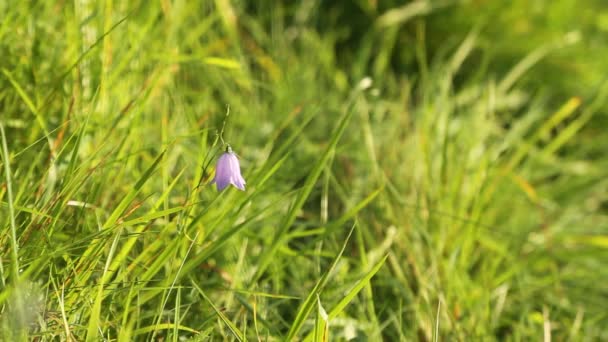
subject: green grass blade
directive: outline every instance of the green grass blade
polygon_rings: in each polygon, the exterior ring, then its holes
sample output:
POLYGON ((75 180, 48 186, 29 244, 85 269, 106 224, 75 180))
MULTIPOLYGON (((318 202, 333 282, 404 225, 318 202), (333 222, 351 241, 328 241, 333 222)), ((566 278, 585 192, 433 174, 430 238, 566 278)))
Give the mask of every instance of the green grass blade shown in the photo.
POLYGON ((117 206, 102 227, 109 228, 115 225, 120 217, 135 198, 140 191, 142 187, 148 180, 151 176, 162 159, 166 151, 162 151, 144 173, 131 190, 123 199, 117 206))
POLYGON ((175 207, 146 214, 140 217, 124 221, 119 223, 119 226, 132 226, 144 223, 148 223, 153 221, 158 218, 162 217, 178 212, 183 211, 186 207, 179 206, 175 207))
POLYGON ((319 297, 317 297, 317 304, 318 312, 315 321, 314 335, 313 342, 325 342, 329 341, 329 318, 327 313, 322 305, 319 297))
MULTIPOLYGON (((361 279, 356 282, 353 286, 336 305, 333 309, 329 312, 327 320, 329 321, 337 317, 344 309, 355 297, 364 287, 368 285, 371 279, 380 269, 384 264, 388 256, 386 255, 372 267, 372 269, 365 274, 361 279)), ((303 341, 309 341, 313 338, 313 334, 309 334, 303 341)))
POLYGON ((101 319, 101 307, 104 296, 103 296, 106 274, 108 271, 110 266, 120 238, 121 232, 119 231, 115 236, 114 240, 111 246, 109 251, 101 280, 97 285, 97 293, 89 319, 88 327, 87 332, 87 341, 97 341, 99 338, 99 332, 104 331, 101 327, 102 324, 101 319))
POLYGON ((198 292, 213 309, 217 315, 226 325, 238 341, 246 341, 245 336, 232 321, 229 320, 223 312, 216 307, 194 280, 190 281, 194 287, 198 292))
POLYGON ((10 82, 35 117, 38 123, 42 129, 47 139, 49 146, 52 151, 52 143, 51 143, 49 131, 43 117, 40 114, 36 106, 30 97, 21 86, 8 70, 2 68, 2 71, 5 76, 10 82))
POLYGON ((288 230, 295 220, 298 212, 301 209, 326 165, 335 149, 352 115, 352 112, 348 108, 340 120, 332 135, 332 139, 322 155, 312 169, 307 178, 295 201, 290 208, 287 214, 279 227, 275 237, 268 248, 266 248, 260 258, 254 279, 259 279, 266 269, 283 241, 284 237, 288 230))
POLYGON ((331 274, 337 265, 343 254, 354 230, 355 226, 353 225, 343 244, 341 249, 326 272, 322 275, 307 297, 302 303, 290 328, 287 335, 286 340, 290 341, 294 340, 301 329, 306 319, 310 314, 314 308, 318 297, 327 283, 331 274))
POLYGON ((189 327, 178 324, 168 323, 164 323, 156 325, 148 326, 134 330, 132 335, 135 336, 145 334, 158 330, 177 330, 184 331, 196 334, 199 334, 200 332, 196 330, 189 327))
POLYGON ((364 277, 359 280, 353 287, 351 290, 350 289, 341 301, 330 311, 329 316, 329 320, 337 317, 352 300, 364 287, 368 285, 371 279, 380 269, 384 264, 388 256, 386 255, 372 267, 372 269, 366 273, 364 277))
POLYGON ((0 122, 0 130, 2 141, 1 151, 2 161, 4 165, 4 169, 7 193, 8 198, 7 202, 9 210, 10 228, 11 226, 10 235, 11 239, 12 273, 12 278, 15 286, 19 283, 19 248, 17 236, 17 228, 15 216, 15 211, 13 199, 10 159, 3 122, 0 122))

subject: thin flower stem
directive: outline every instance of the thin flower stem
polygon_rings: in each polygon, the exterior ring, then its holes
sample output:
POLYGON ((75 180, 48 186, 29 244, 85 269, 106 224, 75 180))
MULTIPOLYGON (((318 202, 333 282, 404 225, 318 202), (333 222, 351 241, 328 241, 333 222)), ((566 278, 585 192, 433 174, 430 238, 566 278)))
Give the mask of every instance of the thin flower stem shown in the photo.
POLYGON ((222 127, 218 135, 219 135, 219 138, 222 143, 222 145, 227 145, 224 140, 223 138, 223 134, 225 130, 226 124, 228 120, 230 113, 230 107, 231 106, 227 105, 227 109, 224 120, 222 126, 222 127))
MULTIPOLYGON (((223 121, 221 130, 218 133, 216 130, 216 138, 213 143, 212 147, 216 146, 219 139, 223 146, 227 146, 231 151, 231 146, 224 141, 223 136, 228 118, 230 114, 230 106, 228 105, 226 106, 227 110, 223 121)), ((209 150, 203 161, 203 166, 202 164, 203 171, 200 178, 198 183, 194 190, 198 189, 206 175, 206 172, 213 159, 217 154, 217 151, 211 155, 209 150), (209 160, 207 158, 210 156, 209 160)))

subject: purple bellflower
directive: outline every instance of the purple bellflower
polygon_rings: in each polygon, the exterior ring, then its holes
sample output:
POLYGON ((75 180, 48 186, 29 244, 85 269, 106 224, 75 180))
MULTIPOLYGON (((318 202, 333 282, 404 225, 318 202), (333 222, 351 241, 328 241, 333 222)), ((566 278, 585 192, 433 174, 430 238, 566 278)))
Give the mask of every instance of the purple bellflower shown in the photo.
POLYGON ((239 161, 237 157, 229 145, 226 150, 219 158, 216 167, 215 176, 211 183, 215 183, 219 192, 231 184, 240 190, 245 191, 245 181, 241 174, 239 161))

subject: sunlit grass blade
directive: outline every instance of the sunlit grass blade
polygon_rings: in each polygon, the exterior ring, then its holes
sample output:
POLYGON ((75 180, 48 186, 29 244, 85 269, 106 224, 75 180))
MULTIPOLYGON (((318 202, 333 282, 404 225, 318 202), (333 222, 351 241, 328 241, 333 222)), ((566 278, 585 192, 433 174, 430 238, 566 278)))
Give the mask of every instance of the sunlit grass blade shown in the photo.
POLYGON ((230 321, 222 311, 217 308, 204 292, 196 283, 193 279, 191 282, 194 287, 198 292, 211 307, 222 321, 227 326, 234 336, 238 341, 245 341, 245 336, 232 321, 230 321))
POLYGON ((270 246, 266 248, 260 258, 254 279, 259 279, 266 269, 280 246, 287 231, 295 220, 298 212, 301 208, 310 194, 315 184, 329 160, 337 145, 340 138, 344 132, 352 114, 351 108, 347 108, 345 113, 341 118, 332 134, 332 137, 327 147, 317 162, 312 169, 305 181, 289 211, 281 223, 270 246))
POLYGON ((295 339, 302 327, 305 321, 314 308, 318 297, 324 288, 342 256, 346 247, 355 228, 354 224, 343 244, 341 249, 334 259, 332 263, 317 282, 304 301, 300 305, 294 320, 286 336, 286 340, 290 341, 295 339))
POLYGON ((52 143, 47 125, 44 119, 39 112, 37 107, 31 98, 26 92, 23 88, 12 75, 10 71, 3 68, 2 67, 2 71, 5 76, 10 82, 35 117, 38 123, 42 129, 47 139, 51 152, 53 148, 52 143))
POLYGON ((200 332, 189 327, 177 324, 167 323, 163 323, 158 325, 148 326, 134 330, 132 335, 134 336, 146 334, 158 330, 176 330, 189 332, 195 334, 199 334, 200 332))
MULTIPOLYGON (((554 153, 566 143, 576 138, 576 134, 589 122, 606 101, 608 97, 608 82, 604 82, 601 86, 595 99, 583 109, 581 115, 571 120, 548 144, 543 150, 543 153, 549 155, 554 153)), ((570 115, 564 115, 566 120, 570 115)), ((562 121, 557 119, 558 123, 562 121)))
MULTIPOLYGON (((362 289, 370 283, 371 279, 381 268, 384 264, 388 256, 387 254, 379 261, 359 280, 352 287, 327 315, 327 322, 328 322, 339 316, 343 311, 346 306, 351 302, 362 289)), ((311 340, 316 341, 312 334, 309 334, 303 341, 309 341, 311 340)))
POLYGON ((578 98, 575 97, 570 99, 548 118, 542 124, 529 139, 526 143, 520 146, 516 154, 514 154, 509 162, 507 170, 513 170, 529 152, 536 143, 540 141, 543 137, 547 136, 552 129, 561 122, 573 114, 580 105, 582 101, 578 98))
POLYGON ((12 265, 12 270, 11 268, 13 284, 16 285, 19 283, 19 248, 17 234, 17 226, 15 217, 15 213, 12 190, 12 182, 10 162, 10 157, 8 149, 5 131, 3 122, 0 122, 0 132, 2 141, 1 151, 2 161, 4 165, 4 173, 6 185, 7 202, 9 210, 10 229, 12 265))
POLYGON ((120 217, 126 209, 132 202, 140 191, 142 187, 149 179, 152 175, 158 165, 161 161, 166 151, 164 151, 158 155, 154 161, 143 174, 134 186, 119 203, 106 221, 102 227, 107 228, 114 226, 120 217))
POLYGON ((104 282, 105 275, 108 271, 114 256, 114 253, 118 244, 120 236, 120 230, 115 236, 114 240, 110 248, 105 265, 103 272, 102 279, 97 285, 97 292, 95 300, 90 314, 87 332, 87 341, 97 341, 99 338, 99 333, 103 331, 101 317, 101 307, 104 296, 103 296, 105 281, 104 282))
POLYGON ((320 299, 317 295, 317 307, 318 311, 315 320, 315 326, 313 332, 313 342, 325 342, 329 341, 329 318, 327 313, 323 307, 320 299))
MULTIPOLYGON (((115 226, 120 217, 135 198, 140 191, 143 185, 151 176, 155 170, 157 165, 162 159, 164 152, 162 152, 148 168, 131 190, 116 207, 103 226, 104 229, 109 229, 115 226)), ((83 286, 89 278, 93 271, 91 267, 85 265, 92 265, 100 256, 99 254, 104 243, 91 243, 83 254, 76 267, 78 269, 82 269, 87 268, 77 278, 78 285, 83 286)))
POLYGON ((332 222, 330 225, 332 227, 338 227, 342 225, 351 219, 372 202, 378 195, 382 193, 384 189, 384 184, 381 187, 375 190, 355 205, 345 213, 341 217, 337 219, 335 223, 332 222))
POLYGON ((567 34, 556 41, 548 43, 537 48, 517 63, 502 80, 498 85, 497 89, 502 93, 506 93, 526 72, 544 58, 550 53, 558 49, 571 44, 576 43, 579 39, 578 35, 567 34))
POLYGON ((132 219, 123 221, 118 224, 120 226, 132 226, 140 224, 145 223, 151 222, 158 218, 182 211, 186 208, 185 207, 179 206, 163 210, 149 213, 137 218, 132 219))

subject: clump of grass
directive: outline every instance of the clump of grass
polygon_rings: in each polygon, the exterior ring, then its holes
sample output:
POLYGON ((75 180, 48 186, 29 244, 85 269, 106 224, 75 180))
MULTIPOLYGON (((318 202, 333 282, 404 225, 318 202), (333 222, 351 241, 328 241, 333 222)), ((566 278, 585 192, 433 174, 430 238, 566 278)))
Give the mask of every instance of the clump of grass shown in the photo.
POLYGON ((503 45, 493 51, 487 39, 497 32, 461 18, 470 18, 468 5, 436 6, 429 2, 340 8, 318 2, 237 5, 227 1, 199 4, 192 2, 95 2, 16 4, 7 7, 0 29, 0 98, 2 137, 0 183, 0 314, 3 338, 11 340, 183 340, 344 340, 364 337, 371 340, 514 339, 602 339, 607 318, 603 309, 606 251, 606 133, 589 123, 602 122, 608 88, 605 82, 584 94, 570 94, 568 86, 539 88, 527 81, 546 57, 566 49, 583 61, 569 34, 558 34, 552 42, 509 55, 503 45), (209 185, 227 104, 232 114, 223 136, 239 154, 247 192, 229 188, 219 193, 209 185), (454 9, 453 34, 439 47, 432 37, 443 29, 435 20, 454 9), (371 23, 365 30, 343 18, 350 13, 371 23))

